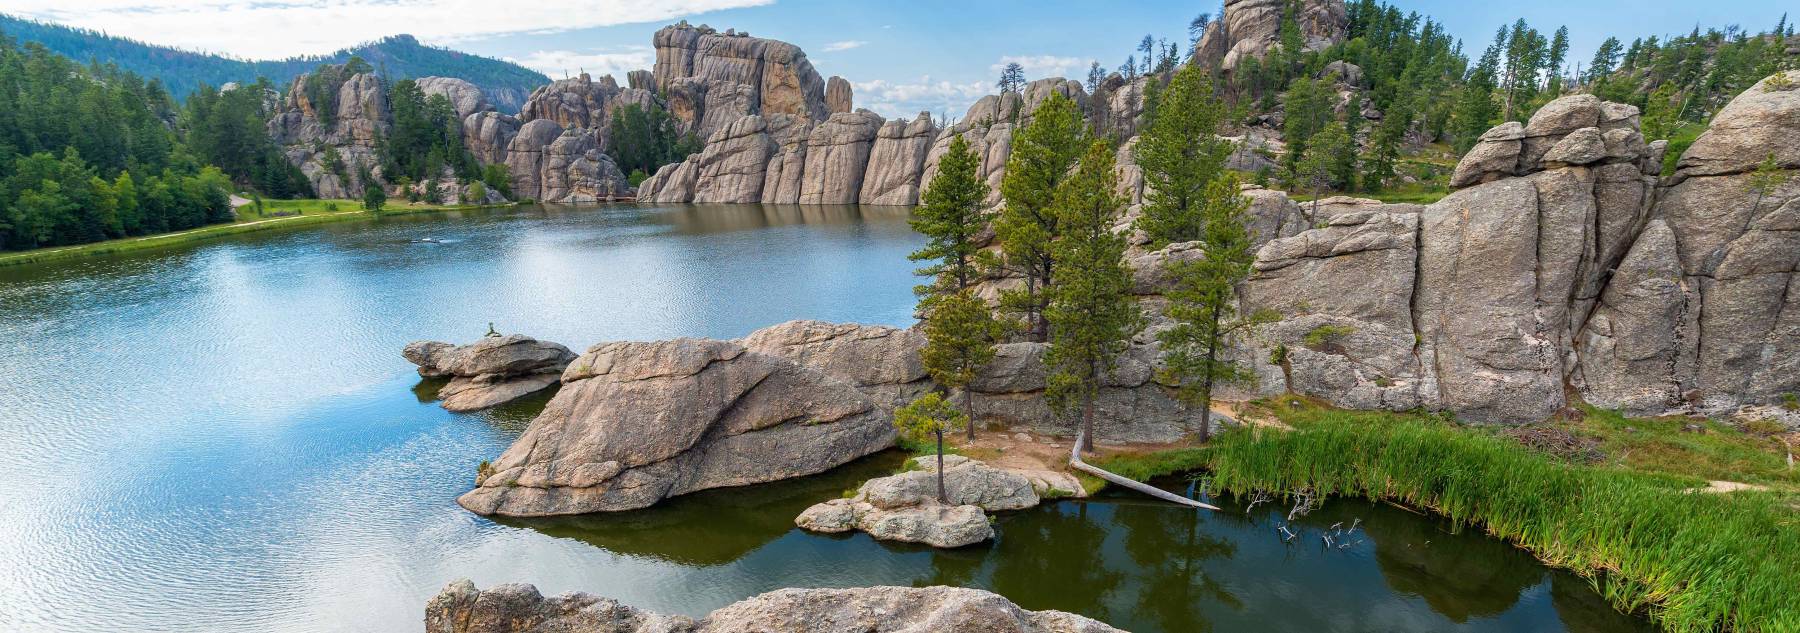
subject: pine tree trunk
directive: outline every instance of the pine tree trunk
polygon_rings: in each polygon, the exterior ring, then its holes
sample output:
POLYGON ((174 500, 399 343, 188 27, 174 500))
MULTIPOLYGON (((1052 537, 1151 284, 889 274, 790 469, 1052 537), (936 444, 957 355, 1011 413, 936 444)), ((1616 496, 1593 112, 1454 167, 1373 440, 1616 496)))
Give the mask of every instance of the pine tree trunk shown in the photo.
POLYGON ((966 412, 968 418, 967 425, 967 439, 972 443, 976 438, 976 430, 975 432, 976 419, 972 394, 972 390, 968 384, 963 387, 964 393, 964 401, 966 412))
POLYGON ((944 478, 943 441, 943 430, 941 424, 936 431, 936 455, 937 469, 936 478, 938 499, 941 503, 948 504, 948 500, 945 488, 944 478))
POLYGON ((1217 346, 1219 337, 1217 312, 1215 310, 1213 318, 1213 326, 1210 333, 1205 366, 1206 370, 1202 380, 1201 405, 1202 403, 1200 438, 1202 443, 1210 441, 1211 398, 1214 381, 1213 365, 1216 361, 1217 346))

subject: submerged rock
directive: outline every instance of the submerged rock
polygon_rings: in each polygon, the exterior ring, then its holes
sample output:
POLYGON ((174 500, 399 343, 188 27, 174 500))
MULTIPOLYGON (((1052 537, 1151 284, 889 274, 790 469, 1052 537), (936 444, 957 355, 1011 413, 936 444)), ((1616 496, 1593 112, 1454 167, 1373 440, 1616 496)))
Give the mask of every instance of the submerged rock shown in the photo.
POLYGON ((1014 633, 1122 633, 1104 623, 1061 611, 1026 611, 997 594, 975 589, 947 587, 880 587, 841 589, 783 589, 752 597, 717 610, 700 620, 651 613, 582 592, 546 598, 529 584, 506 584, 479 591, 469 580, 454 581, 426 605, 425 633, 737 633, 760 632, 805 633, 907 633, 940 631, 1014 633))
POLYGON ((474 343, 461 346, 435 341, 419 341, 408 344, 403 351, 404 358, 417 365, 421 377, 449 377, 451 381, 438 392, 444 409, 460 412, 473 411, 498 405, 555 385, 560 374, 575 356, 569 349, 559 344, 542 341, 523 335, 514 334, 506 336, 488 336, 474 343))

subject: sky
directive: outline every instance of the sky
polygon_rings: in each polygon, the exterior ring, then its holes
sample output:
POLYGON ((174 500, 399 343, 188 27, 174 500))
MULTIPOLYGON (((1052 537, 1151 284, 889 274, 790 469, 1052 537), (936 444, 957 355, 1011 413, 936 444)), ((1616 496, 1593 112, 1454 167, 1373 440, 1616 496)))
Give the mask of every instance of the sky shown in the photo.
MULTIPOLYGON (((0 11, 102 31, 158 44, 258 60, 321 53, 399 33, 410 33, 426 43, 514 61, 557 79, 584 71, 624 78, 625 71, 653 66, 652 33, 680 18, 801 45, 822 76, 841 75, 853 83, 856 105, 890 117, 910 117, 921 111, 955 118, 990 87, 1006 62, 1020 61, 1030 79, 1052 76, 1084 77, 1090 60, 1116 69, 1145 34, 1185 43, 1187 23, 1200 12, 1218 13, 1218 1, 1146 0, 550 0, 497 2, 490 0, 5 0, 0 11)), ((1772 29, 1784 11, 1800 8, 1790 0, 1512 0, 1503 3, 1461 0, 1388 0, 1391 4, 1439 20, 1476 57, 1498 28, 1521 17, 1546 34, 1565 24, 1571 30, 1571 61, 1585 61, 1607 35, 1624 39, 1738 24, 1753 32, 1772 29)))

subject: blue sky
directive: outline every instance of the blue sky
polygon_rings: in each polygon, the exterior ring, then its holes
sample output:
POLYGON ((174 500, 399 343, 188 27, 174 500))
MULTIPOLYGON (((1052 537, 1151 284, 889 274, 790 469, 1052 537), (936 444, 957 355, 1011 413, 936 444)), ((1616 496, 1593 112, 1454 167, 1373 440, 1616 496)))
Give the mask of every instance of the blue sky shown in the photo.
MULTIPOLYGON (((321 52, 395 33, 412 33, 425 42, 517 61, 557 78, 584 69, 596 74, 651 67, 651 33, 678 18, 800 44, 823 76, 842 75, 856 85, 857 104, 889 116, 911 116, 922 109, 957 117, 978 95, 985 94, 1004 61, 1020 60, 1031 79, 1052 75, 1083 76, 1090 59, 1116 68, 1145 34, 1185 41, 1187 21, 1202 11, 1218 12, 1219 2, 1128 0, 1091 1, 947 0, 535 0, 501 3, 484 0, 82 0, 7 0, 7 12, 103 30, 155 43, 258 59, 321 52)), ((1463 41, 1470 56, 1478 55, 1498 27, 1521 17, 1546 33, 1567 24, 1573 43, 1572 60, 1585 61, 1608 34, 1625 39, 1737 24, 1754 31, 1771 29, 1783 11, 1800 8, 1790 0, 1514 0, 1502 3, 1458 0, 1389 0, 1397 6, 1435 18, 1463 41)))

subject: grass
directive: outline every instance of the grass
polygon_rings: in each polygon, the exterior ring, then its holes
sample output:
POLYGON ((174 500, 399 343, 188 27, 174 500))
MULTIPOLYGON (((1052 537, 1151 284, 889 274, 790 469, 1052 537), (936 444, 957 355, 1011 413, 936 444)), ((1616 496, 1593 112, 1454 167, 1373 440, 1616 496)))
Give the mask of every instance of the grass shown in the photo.
POLYGON ((1800 586, 1800 517, 1782 492, 1693 493, 1685 490, 1691 480, 1612 467, 1583 467, 1560 462, 1493 434, 1471 431, 1424 416, 1398 416, 1371 425, 1366 416, 1322 414, 1290 431, 1235 431, 1221 435, 1209 449, 1209 468, 1219 489, 1240 494, 1256 490, 1297 491, 1386 500, 1433 511, 1519 545, 1546 562, 1598 580, 1602 593, 1620 610, 1649 613, 1669 631, 1800 631, 1800 601, 1793 600, 1793 589, 1800 586))
MULTIPOLYGON (((265 200, 262 212, 258 213, 246 206, 239 209, 239 221, 171 233, 118 239, 88 244, 38 249, 0 255, 0 267, 114 254, 180 245, 270 229, 298 227, 331 222, 369 218, 373 216, 362 209, 360 200, 265 200)), ((437 205, 400 201, 388 204, 381 215, 389 215, 487 208, 494 205, 437 205)))

